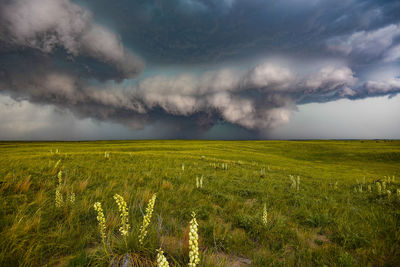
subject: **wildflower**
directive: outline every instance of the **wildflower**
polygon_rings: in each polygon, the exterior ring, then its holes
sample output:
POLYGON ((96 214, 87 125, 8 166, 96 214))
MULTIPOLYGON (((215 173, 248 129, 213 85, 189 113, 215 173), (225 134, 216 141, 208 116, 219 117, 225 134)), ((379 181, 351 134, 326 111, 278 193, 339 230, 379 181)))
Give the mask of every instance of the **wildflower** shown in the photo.
POLYGON ((75 194, 73 191, 70 195, 69 199, 72 204, 74 204, 75 200, 75 194))
POLYGON ((59 208, 63 205, 63 197, 60 191, 60 187, 59 185, 56 189, 56 193, 55 202, 56 207, 59 208))
POLYGON ((334 186, 334 190, 337 190, 338 188, 338 182, 335 182, 334 186))
POLYGON ((128 210, 127 205, 123 197, 118 194, 115 194, 114 197, 119 209, 121 220, 121 226, 119 229, 119 230, 121 234, 124 238, 128 235, 128 233, 130 226, 128 223, 128 210))
POLYGON ((292 183, 291 186, 293 189, 295 186, 295 184, 296 182, 292 176, 293 175, 289 175, 289 177, 292 183))
POLYGON ((372 188, 371 185, 368 185, 368 192, 372 192, 372 188))
POLYGON ((397 191, 397 195, 400 199, 400 189, 397 189, 396 193, 397 191))
POLYGON ((289 175, 290 180, 291 178, 292 185, 291 183, 291 188, 295 189, 296 187, 296 182, 295 178, 291 175, 289 175))
POLYGON ((226 163, 222 163, 222 169, 227 170, 228 170, 228 164, 226 163))
POLYGON ((391 191, 389 190, 385 191, 387 192, 388 199, 390 199, 391 193, 391 191))
POLYGON ((100 202, 96 202, 94 205, 94 209, 96 210, 97 214, 97 218, 99 230, 102 240, 103 245, 106 252, 108 254, 106 246, 106 229, 105 218, 102 207, 100 202))
POLYGON ((60 186, 62 182, 62 172, 61 169, 58 173, 57 178, 58 176, 58 180, 59 186, 60 186))
POLYGON ((140 228, 139 242, 143 245, 144 238, 146 237, 147 233, 147 228, 150 223, 152 215, 155 202, 156 198, 156 194, 153 194, 152 198, 150 199, 148 204, 146 208, 146 213, 144 216, 142 225, 140 228))
POLYGON ((268 223, 268 214, 265 202, 264 204, 263 213, 262 220, 265 227, 268 223))
POLYGON ((386 190, 386 183, 384 180, 382 183, 382 189, 385 190, 386 190))
POLYGON ((198 234, 197 232, 198 228, 198 224, 195 217, 196 216, 195 212, 192 212, 192 219, 190 222, 189 242, 189 262, 188 266, 190 267, 194 267, 200 263, 199 253, 198 244, 198 234))
POLYGON ((199 178, 200 177, 196 176, 196 188, 202 188, 203 186, 203 175, 199 178))
POLYGON ((382 187, 380 183, 378 182, 375 184, 377 185, 377 189, 378 195, 381 195, 382 187))
POLYGON ((185 168, 185 165, 183 163, 181 167, 182 169, 183 172, 185 168))
POLYGON ((169 264, 167 260, 163 254, 163 252, 161 248, 157 250, 158 254, 157 255, 157 267, 169 267, 169 264))

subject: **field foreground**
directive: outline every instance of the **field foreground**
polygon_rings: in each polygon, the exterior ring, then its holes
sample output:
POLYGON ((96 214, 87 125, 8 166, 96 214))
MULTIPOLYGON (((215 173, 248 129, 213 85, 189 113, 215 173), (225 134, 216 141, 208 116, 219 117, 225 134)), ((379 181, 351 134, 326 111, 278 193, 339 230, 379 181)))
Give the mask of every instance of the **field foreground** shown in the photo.
POLYGON ((101 141, 95 142, 0 142, 0 266, 79 266, 94 265, 107 266, 129 252, 133 260, 141 265, 153 266, 160 246, 171 266, 185 266, 189 261, 189 224, 194 210, 198 224, 200 266, 400 266, 400 141, 101 141), (125 239, 120 234, 121 219, 117 204, 113 198, 115 194, 120 194, 127 203, 129 231, 125 239), (155 192, 157 193, 153 213, 142 245, 138 240, 146 207, 155 192), (101 203, 105 218, 105 239, 101 237, 96 211, 93 207, 95 202, 101 203))

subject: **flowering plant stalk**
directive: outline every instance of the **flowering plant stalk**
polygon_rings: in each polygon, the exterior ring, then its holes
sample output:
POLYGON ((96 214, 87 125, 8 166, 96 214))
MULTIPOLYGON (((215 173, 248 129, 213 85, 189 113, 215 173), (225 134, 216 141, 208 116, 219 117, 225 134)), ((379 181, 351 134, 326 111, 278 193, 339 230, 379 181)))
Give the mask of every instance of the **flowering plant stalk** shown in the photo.
POLYGON ((69 201, 70 199, 71 204, 74 204, 75 200, 75 194, 73 191, 70 195, 69 201))
POLYGON ((169 264, 166 258, 163 254, 163 252, 161 248, 157 250, 158 254, 157 255, 157 267, 169 267, 169 264))
POLYGON ((146 208, 145 215, 144 215, 142 224, 140 228, 139 241, 142 246, 143 244, 145 236, 146 238, 147 232, 147 228, 150 223, 153 211, 156 198, 156 194, 153 194, 152 198, 150 199, 148 204, 146 208))
POLYGON ((59 208, 63 205, 63 197, 60 190, 60 186, 57 186, 56 190, 55 203, 56 207, 59 208))
POLYGON ((62 180, 62 172, 61 169, 58 173, 57 178, 58 176, 58 182, 59 186, 61 186, 62 180))
POLYGON ((191 267, 196 267, 200 262, 199 254, 198 241, 198 232, 197 234, 198 228, 198 224, 195 216, 196 216, 195 212, 192 212, 192 219, 190 222, 189 243, 189 262, 188 266, 191 267))
POLYGON ((292 183, 291 186, 291 188, 296 189, 296 182, 295 178, 291 175, 289 175, 289 177, 292 183))
POLYGON ((106 252, 108 255, 106 247, 106 231, 105 218, 102 207, 100 202, 96 202, 94 205, 94 209, 96 210, 97 214, 97 218, 99 230, 102 240, 103 245, 106 252))
POLYGON ((128 223, 128 210, 127 205, 123 197, 118 194, 115 194, 114 197, 119 209, 121 221, 121 226, 119 229, 120 232, 124 239, 126 247, 127 247, 127 243, 126 238, 127 237, 130 226, 128 223))
POLYGON ((262 219, 264 226, 267 226, 268 222, 268 214, 265 202, 264 204, 263 213, 262 219))
POLYGON ((60 208, 63 204, 64 203, 63 198, 61 191, 62 176, 62 172, 61 169, 58 173, 57 178, 58 176, 58 184, 56 188, 55 197, 55 204, 57 208, 60 208))
POLYGON ((380 183, 378 182, 375 184, 377 185, 377 189, 378 195, 381 195, 382 188, 380 183))

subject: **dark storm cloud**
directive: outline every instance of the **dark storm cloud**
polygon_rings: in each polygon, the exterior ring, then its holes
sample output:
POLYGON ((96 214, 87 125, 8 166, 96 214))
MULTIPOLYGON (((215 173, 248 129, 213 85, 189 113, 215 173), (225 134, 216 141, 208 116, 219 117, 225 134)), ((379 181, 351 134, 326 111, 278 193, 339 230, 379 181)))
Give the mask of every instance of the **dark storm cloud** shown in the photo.
POLYGON ((1 4, 1 40, 7 47, 30 48, 36 49, 44 53, 51 53, 57 48, 63 48, 67 54, 75 57, 81 55, 90 57, 113 66, 127 78, 132 77, 140 73, 144 66, 142 61, 124 48, 119 36, 100 25, 95 23, 90 12, 79 6, 67 0, 20 0, 16 1, 7 1, 1 4))
POLYGON ((400 5, 398 1, 324 1, 304 0, 270 1, 266 0, 230 1, 218 1, 200 0, 140 1, 120 0, 117 5, 113 1, 101 0, 82 0, 78 2, 91 8, 97 16, 108 23, 123 36, 124 40, 146 57, 148 61, 163 62, 194 62, 194 63, 244 58, 262 53, 282 52, 301 55, 313 53, 317 48, 321 54, 325 52, 325 46, 324 41, 332 37, 351 34, 355 31, 371 30, 399 22, 400 5))
POLYGON ((156 1, 121 1, 17 0, 0 3, 0 91, 9 94, 15 99, 23 99, 40 104, 50 104, 72 111, 76 116, 120 123, 139 130, 150 124, 163 124, 173 136, 184 138, 198 137, 217 123, 225 122, 250 130, 250 135, 288 122, 298 104, 330 101, 342 98, 356 99, 372 96, 397 94, 400 90, 400 79, 378 80, 361 79, 362 69, 370 70, 379 65, 391 64, 398 68, 400 56, 400 8, 398 1, 323 1, 295 0, 280 1, 234 0, 216 1, 194 0, 156 1), (159 71, 149 76, 144 68, 145 60, 152 66, 168 70, 168 63, 186 69, 171 76, 159 71), (271 56, 287 58, 285 62, 273 60, 271 56), (194 67, 201 64, 202 72, 194 67), (215 62, 225 62, 216 67, 215 62))

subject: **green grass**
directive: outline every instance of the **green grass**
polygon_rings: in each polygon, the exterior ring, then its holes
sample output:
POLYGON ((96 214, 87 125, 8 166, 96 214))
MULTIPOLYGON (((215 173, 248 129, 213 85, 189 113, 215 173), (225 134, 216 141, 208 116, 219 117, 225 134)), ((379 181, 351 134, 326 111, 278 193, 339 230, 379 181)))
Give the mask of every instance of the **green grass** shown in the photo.
POLYGON ((400 186, 400 141, 142 141, 101 141, 95 142, 0 142, 0 254, 0 266, 55 266, 109 265, 112 257, 117 258, 129 251, 135 260, 154 262, 157 248, 162 247, 171 265, 186 266, 188 261, 188 230, 192 211, 196 212, 199 226, 201 266, 244 266, 250 259, 253 266, 400 266, 400 199, 395 192, 400 186), (118 208, 113 198, 114 194, 121 194, 128 203, 131 232, 126 245, 119 233, 119 217, 118 208), (140 245, 137 237, 147 203, 153 193, 158 193, 153 215, 144 245, 140 245), (112 249, 112 254, 107 258, 99 233, 93 203, 101 201, 106 218, 108 247, 112 249), (55 192, 58 181, 55 165, 58 160, 63 171, 62 194, 76 193, 76 202, 55 208, 55 192), (378 195, 375 181, 384 181, 384 176, 396 176, 396 180, 386 186, 393 193, 389 199, 386 194, 378 195), (298 191, 292 188, 289 175, 300 176, 300 186, 298 191), (268 211, 268 225, 261 224, 264 202, 268 211), (203 188, 196 189, 196 176, 203 176, 203 188), (354 192, 358 181, 363 184, 363 192, 354 192), (111 151, 109 161, 104 156, 104 151, 111 151), (227 163, 228 170, 221 169, 221 163, 227 163), (372 185, 372 192, 368 192, 367 184, 372 185), (50 154, 56 150, 60 150, 60 154, 50 154), (261 169, 265 169, 265 175, 261 175, 261 169))

